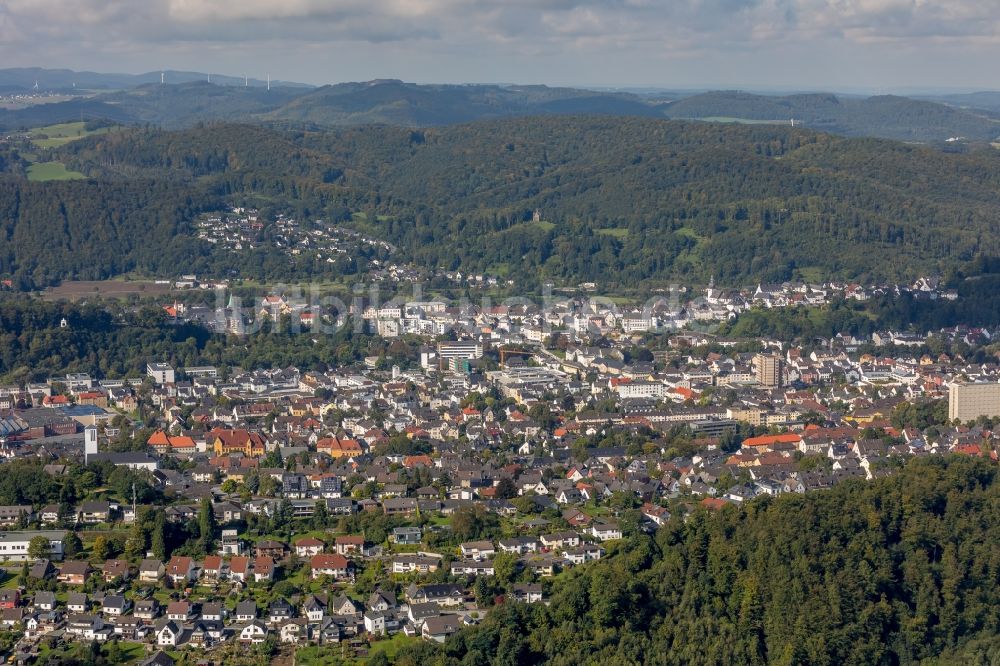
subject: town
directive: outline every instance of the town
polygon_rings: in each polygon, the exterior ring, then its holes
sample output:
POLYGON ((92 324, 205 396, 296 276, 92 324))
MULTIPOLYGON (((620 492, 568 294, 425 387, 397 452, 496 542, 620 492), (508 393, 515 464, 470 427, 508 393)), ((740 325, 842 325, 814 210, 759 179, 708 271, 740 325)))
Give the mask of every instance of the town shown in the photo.
MULTIPOLYGON (((280 213, 273 222, 268 220, 257 210, 234 207, 227 212, 201 216, 196 225, 198 238, 232 252, 247 251, 265 245, 282 250, 291 258, 309 254, 318 261, 334 264, 340 259, 344 264, 360 254, 363 248, 368 248, 370 254, 391 255, 396 249, 389 243, 368 237, 345 227, 321 222, 303 223, 280 213)), ((373 265, 379 266, 379 259, 373 259, 373 265)))
MULTIPOLYGON (((737 339, 698 330, 698 323, 734 319, 747 310, 820 306, 834 296, 863 300, 886 288, 839 285, 763 286, 745 292, 717 290, 713 284, 697 298, 634 308, 568 296, 543 307, 528 304, 458 307, 442 301, 359 301, 338 314, 274 293, 245 309, 164 304, 171 321, 203 322, 238 336, 260 321, 286 318, 307 334, 350 314, 375 335, 399 341, 405 363, 374 356, 336 369, 181 367, 150 358, 144 377, 112 378, 73 373, 0 388, 0 492, 0 555, 8 570, 0 591, 0 615, 13 661, 41 663, 80 644, 113 647, 118 659, 165 665, 189 658, 215 661, 234 650, 267 658, 294 653, 298 663, 325 663, 317 650, 325 647, 347 661, 425 641, 440 642, 505 603, 545 603, 559 577, 621 548, 633 534, 668 528, 700 512, 848 483, 869 483, 894 473, 910 456, 959 455, 998 460, 1000 441, 992 426, 1000 414, 1000 364, 965 358, 995 341, 998 331, 958 327, 925 333, 880 331, 865 339, 845 334, 807 344, 767 338, 737 339)), ((903 289, 924 298, 954 299, 929 278, 903 289)))

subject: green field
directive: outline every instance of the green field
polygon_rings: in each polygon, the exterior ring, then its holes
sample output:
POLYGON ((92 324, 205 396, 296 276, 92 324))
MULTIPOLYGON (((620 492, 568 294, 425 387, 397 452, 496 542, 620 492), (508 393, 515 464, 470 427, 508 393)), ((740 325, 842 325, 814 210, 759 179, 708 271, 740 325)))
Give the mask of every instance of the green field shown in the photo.
POLYGON ((619 240, 623 240, 628 237, 630 231, 626 228, 602 228, 597 230, 597 233, 601 235, 611 236, 619 240))
MULTIPOLYGON (((70 643, 61 645, 55 648, 50 648, 47 641, 43 639, 39 644, 37 663, 42 664, 72 660, 76 663, 89 658, 89 644, 82 642, 70 643)), ((101 646, 101 654, 106 658, 112 658, 111 663, 136 663, 147 656, 144 644, 127 641, 117 641, 101 646)))
POLYGON ((421 639, 417 637, 408 637, 403 632, 399 632, 384 640, 373 642, 370 649, 370 654, 377 652, 383 652, 390 660, 394 658, 403 646, 419 642, 421 639))
POLYGON ((705 239, 701 236, 694 230, 689 227, 682 227, 674 231, 676 235, 688 238, 700 243, 705 239))
POLYGON ((533 221, 525 223, 525 226, 529 226, 540 230, 544 232, 548 232, 555 228, 555 224, 551 222, 543 220, 538 221, 533 221))
POLYGON ((33 181, 72 180, 85 178, 84 174, 74 171, 67 170, 66 166, 60 162, 42 162, 33 164, 27 169, 28 180, 33 181))
POLYGON ((41 148, 52 148, 59 147, 75 140, 88 136, 108 133, 116 128, 110 127, 105 127, 90 131, 86 130, 84 121, 52 125, 34 129, 32 133, 33 137, 42 136, 47 138, 32 138, 32 142, 41 148))
POLYGON ((806 282, 817 283, 822 283, 824 278, 824 273, 822 269, 818 267, 802 266, 796 268, 796 271, 800 279, 806 282))

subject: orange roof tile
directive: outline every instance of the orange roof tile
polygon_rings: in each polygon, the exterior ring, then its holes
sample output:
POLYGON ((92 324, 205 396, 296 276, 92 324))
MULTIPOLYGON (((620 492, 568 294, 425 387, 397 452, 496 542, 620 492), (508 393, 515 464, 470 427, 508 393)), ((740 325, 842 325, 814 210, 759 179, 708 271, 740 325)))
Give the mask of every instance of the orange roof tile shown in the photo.
POLYGON ((766 446, 770 446, 779 443, 790 443, 797 444, 801 442, 801 436, 795 433, 784 433, 775 435, 766 435, 750 438, 743 441, 742 445, 747 447, 766 446))

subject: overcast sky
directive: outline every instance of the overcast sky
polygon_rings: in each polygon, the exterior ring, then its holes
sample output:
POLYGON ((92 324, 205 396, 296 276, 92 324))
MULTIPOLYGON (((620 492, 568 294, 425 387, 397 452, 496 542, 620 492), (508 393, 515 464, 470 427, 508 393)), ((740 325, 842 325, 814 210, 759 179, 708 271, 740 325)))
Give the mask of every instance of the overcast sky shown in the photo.
POLYGON ((321 83, 389 78, 420 82, 504 82, 602 86, 708 87, 899 90, 908 87, 1000 88, 996 73, 1000 57, 1000 0, 492 0, 0 0, 0 67, 36 66, 134 73, 163 69, 183 69, 321 83))

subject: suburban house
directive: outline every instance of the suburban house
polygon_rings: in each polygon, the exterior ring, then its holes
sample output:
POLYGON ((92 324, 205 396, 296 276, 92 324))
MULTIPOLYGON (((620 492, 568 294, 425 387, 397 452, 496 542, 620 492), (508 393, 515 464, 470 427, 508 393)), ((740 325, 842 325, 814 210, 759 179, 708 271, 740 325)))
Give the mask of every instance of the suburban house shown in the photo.
POLYGON ((407 600, 412 604, 434 603, 440 606, 459 606, 464 600, 464 591, 461 586, 452 584, 437 584, 417 585, 413 583, 407 588, 406 593, 407 600))
POLYGON ((149 558, 151 559, 145 559, 140 563, 138 577, 141 582, 154 583, 160 580, 165 575, 165 568, 162 562, 158 559, 149 558))
POLYGON ((457 632, 462 626, 461 618, 457 615, 453 614, 446 614, 433 617, 426 618, 421 629, 421 636, 426 639, 441 643, 445 641, 447 637, 457 632))
POLYGON ((325 547, 325 543, 314 537, 304 537, 294 542, 294 547, 296 555, 301 558, 309 558, 322 552, 325 547))
POLYGON ((88 563, 84 561, 71 561, 63 564, 57 577, 57 580, 68 585, 84 585, 90 573, 90 567, 88 563))
POLYGON ((353 570, 353 564, 343 556, 338 554, 331 554, 321 553, 312 557, 310 561, 312 572, 312 577, 317 578, 324 575, 330 576, 339 579, 343 579, 351 577, 353 570))
POLYGON ((191 557, 183 556, 173 556, 166 566, 165 574, 176 584, 185 584, 193 578, 194 570, 194 562, 191 557))

